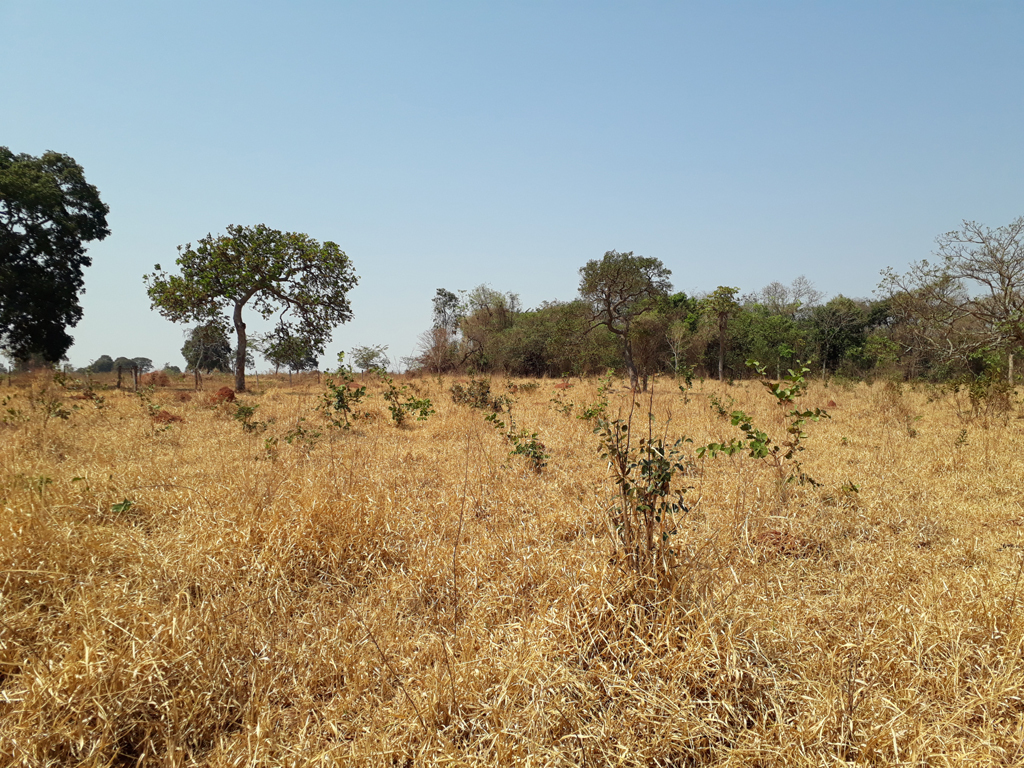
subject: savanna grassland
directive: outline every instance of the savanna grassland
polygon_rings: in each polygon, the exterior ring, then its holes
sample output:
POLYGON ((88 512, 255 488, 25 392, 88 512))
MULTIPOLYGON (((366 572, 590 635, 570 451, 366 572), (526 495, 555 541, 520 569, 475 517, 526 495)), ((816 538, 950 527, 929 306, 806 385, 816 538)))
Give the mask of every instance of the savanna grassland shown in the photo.
MULTIPOLYGON (((517 425, 537 435, 550 459, 538 473, 475 408, 451 402, 451 379, 408 381, 437 413, 397 428, 374 382, 350 431, 333 428, 315 408, 323 388, 314 379, 265 381, 238 402, 253 407, 245 428, 236 403, 210 403, 218 382, 190 394, 187 380, 145 394, 97 388, 93 397, 40 376, 0 389, 0 719, 0 763, 17 766, 487 765, 628 766, 1017 765, 1024 763, 1024 489, 1024 426, 1018 405, 920 385, 812 383, 800 406, 826 408, 833 418, 807 424, 803 469, 821 485, 780 484, 772 467, 743 453, 696 458, 695 447, 740 436, 719 410, 744 409, 757 426, 781 440, 789 420, 759 382, 697 383, 687 398, 665 377, 635 405, 634 434, 646 433, 649 409, 655 435, 692 438, 672 487, 688 488, 672 542, 678 565, 670 587, 646 583, 625 567, 606 513, 617 495, 592 422, 576 417, 599 398, 597 380, 555 390, 556 381, 492 383, 493 392, 510 392, 517 425)), ((606 412, 613 417, 630 412, 630 392, 614 381, 606 412)))

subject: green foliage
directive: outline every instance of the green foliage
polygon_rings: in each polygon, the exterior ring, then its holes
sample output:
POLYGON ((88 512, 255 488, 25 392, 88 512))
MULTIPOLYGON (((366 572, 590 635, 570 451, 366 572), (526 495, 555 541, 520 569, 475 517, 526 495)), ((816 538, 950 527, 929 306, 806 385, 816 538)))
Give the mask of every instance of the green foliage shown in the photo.
POLYGON ((961 429, 954 443, 954 448, 958 453, 963 448, 968 445, 968 433, 967 429, 961 429))
POLYGON ((821 365, 823 375, 829 370, 837 370, 846 355, 865 345, 868 316, 866 308, 860 303, 839 294, 825 305, 814 308, 809 321, 810 340, 816 350, 817 358, 821 365))
POLYGON ((233 416, 235 420, 240 422, 244 431, 248 433, 260 433, 265 431, 273 421, 263 422, 254 419, 254 417, 259 405, 248 405, 241 403, 236 403, 236 410, 233 416))
POLYGON ((686 488, 673 488, 676 473, 687 471, 683 448, 689 438, 681 438, 670 444, 652 435, 653 418, 648 414, 649 425, 647 437, 640 437, 633 445, 632 409, 628 419, 600 419, 595 432, 600 438, 600 456, 607 460, 618 494, 618 502, 609 510, 609 524, 623 553, 627 566, 642 576, 654 578, 661 584, 674 584, 678 558, 672 546, 672 537, 678 532, 679 518, 689 511, 684 499, 686 488))
POLYGON ((220 318, 197 326, 185 332, 185 344, 181 349, 181 353, 186 361, 188 369, 208 373, 215 370, 222 372, 232 372, 232 351, 228 336, 227 326, 220 318))
POLYGON ((465 314, 465 308, 456 294, 444 288, 438 288, 433 299, 433 328, 445 331, 450 336, 455 336, 458 332, 461 321, 465 314))
POLYGON ((85 251, 84 243, 106 238, 109 234, 106 217, 110 209, 101 201, 97 188, 86 182, 83 170, 70 156, 48 151, 39 157, 11 152, 7 147, 0 147, 0 297, 0 345, 14 359, 23 361, 38 353, 51 363, 62 359, 74 340, 65 329, 76 326, 83 314, 78 298, 84 284, 84 269, 92 264, 85 251))
POLYGON ((344 364, 344 353, 340 352, 338 356, 339 366, 335 374, 325 378, 326 389, 322 394, 317 409, 321 411, 333 426, 346 430, 350 428, 352 420, 358 417, 358 413, 354 409, 366 395, 366 386, 355 387, 354 378, 350 369, 344 364))
POLYGON ((719 417, 724 418, 730 418, 730 408, 734 405, 735 401, 731 396, 727 396, 728 403, 724 405, 714 393, 709 393, 708 398, 709 402, 719 417))
POLYGON ((718 365, 718 375, 719 381, 724 381, 724 367, 726 336, 729 318, 739 310, 739 305, 735 299, 738 288, 719 286, 713 293, 703 300, 702 307, 704 313, 716 321, 718 329, 719 348, 718 365))
POLYGON ((353 361, 356 367, 365 373, 371 370, 377 370, 386 371, 390 363, 386 353, 388 345, 366 345, 352 348, 352 355, 353 361))
POLYGON ((414 413, 418 421, 425 420, 435 412, 429 399, 416 397, 411 391, 407 383, 398 388, 391 377, 385 373, 380 372, 379 377, 385 388, 383 396, 388 405, 393 420, 397 426, 402 426, 407 416, 414 413))
POLYGON ((566 416, 571 416, 576 405, 572 400, 566 401, 565 398, 564 390, 558 390, 553 398, 549 400, 554 410, 566 416))
POLYGON ((151 417, 156 415, 161 409, 160 405, 153 403, 152 398, 154 391, 154 387, 143 387, 134 393, 139 401, 140 405, 147 413, 151 417))
POLYGON ((951 385, 954 406, 957 416, 965 422, 981 421, 986 426, 992 418, 1005 417, 1013 408, 1015 389, 1002 375, 998 368, 991 366, 985 368, 982 373, 976 375, 968 373, 963 375, 951 385))
POLYGON ((205 323, 229 313, 238 338, 235 356, 235 390, 245 392, 246 336, 243 309, 249 305, 265 319, 281 315, 280 326, 308 341, 314 353, 321 353, 335 326, 350 319, 352 314, 347 294, 358 282, 348 258, 336 244, 328 241, 322 244, 304 234, 273 230, 263 225, 251 227, 229 226, 225 235, 203 237, 195 248, 188 244, 178 249, 179 275, 165 273, 157 264, 153 274, 144 276, 152 306, 173 322, 194 321, 205 323))
POLYGON ((683 397, 683 402, 686 406, 689 402, 690 393, 693 388, 694 366, 690 365, 686 366, 678 366, 676 372, 683 377, 683 384, 679 384, 678 387, 683 397))
POLYGON ((31 389, 29 395, 29 402, 31 410, 42 415, 42 423, 44 427, 53 418, 65 421, 69 420, 74 410, 79 410, 77 405, 68 408, 63 399, 63 387, 59 386, 55 387, 47 383, 31 389))
MULTIPOLYGON (((820 485, 804 472, 797 455, 805 449, 801 442, 808 437, 802 430, 808 420, 817 421, 822 418, 831 418, 823 409, 801 410, 795 406, 785 414, 791 420, 786 430, 787 437, 778 442, 764 431, 754 426, 752 418, 739 409, 730 413, 731 425, 737 426, 744 435, 742 439, 733 439, 725 443, 711 443, 698 449, 696 454, 700 457, 707 455, 714 457, 719 454, 732 455, 745 450, 750 457, 761 460, 771 466, 782 485, 795 480, 802 484, 820 485)), ((761 382, 773 396, 780 407, 791 406, 806 390, 805 376, 810 370, 799 362, 796 370, 789 370, 787 377, 778 382, 766 381, 761 382)), ((765 372, 764 366, 755 361, 747 363, 763 376, 765 372)))
POLYGON ((114 360, 108 355, 102 355, 89 365, 89 370, 94 373, 108 373, 113 370, 114 360))
POLYGON ((258 348, 263 357, 276 367, 284 367, 293 372, 318 369, 319 363, 316 354, 315 345, 311 340, 293 332, 289 326, 281 324, 274 331, 258 341, 258 348))
POLYGON ((610 387, 613 373, 610 369, 601 379, 598 389, 598 393, 599 399, 595 402, 581 407, 579 412, 577 418, 584 421, 592 421, 604 418, 606 412, 609 404, 607 394, 610 387))
POLYGON ((489 422, 498 430, 502 432, 505 439, 513 447, 508 455, 525 457, 535 472, 540 473, 546 465, 550 455, 546 451, 546 447, 540 440, 537 432, 531 432, 517 426, 513 416, 512 409, 514 402, 509 397, 504 400, 507 409, 508 423, 502 420, 497 412, 485 416, 485 420, 489 422))
POLYGON ((634 357, 633 325, 641 315, 656 309, 655 299, 666 297, 671 289, 669 278, 671 272, 659 259, 612 251, 608 251, 601 260, 592 260, 580 269, 579 294, 590 307, 592 325, 602 325, 620 338, 624 362, 633 387, 637 387, 639 375, 634 357))
POLYGON ((490 380, 471 378, 469 383, 465 386, 458 382, 453 384, 450 391, 454 403, 466 405, 474 408, 489 409, 499 413, 506 403, 505 396, 492 396, 490 380))
POLYGON ((16 400, 12 395, 5 395, 0 403, 0 407, 5 411, 0 421, 7 424, 12 424, 27 421, 29 417, 20 409, 11 404, 16 400))
POLYGON ((303 425, 306 420, 304 417, 299 417, 294 427, 283 435, 283 439, 290 445, 294 445, 300 448, 307 453, 312 450, 322 433, 317 430, 309 428, 303 425))

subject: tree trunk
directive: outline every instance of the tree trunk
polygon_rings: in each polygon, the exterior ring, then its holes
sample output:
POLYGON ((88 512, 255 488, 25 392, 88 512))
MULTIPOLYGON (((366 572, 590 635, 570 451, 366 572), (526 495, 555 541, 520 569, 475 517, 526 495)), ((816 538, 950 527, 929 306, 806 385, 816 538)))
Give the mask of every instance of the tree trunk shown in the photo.
POLYGON ((622 335, 623 343, 624 359, 630 379, 632 391, 637 391, 639 384, 639 378, 637 369, 633 359, 631 344, 626 333, 622 335))
POLYGON ((245 364, 247 347, 246 326, 242 319, 242 304, 236 303, 234 310, 233 319, 237 337, 236 363, 235 366, 235 391, 239 393, 246 391, 245 380, 245 364))
POLYGON ((1013 387, 1014 379, 1014 353, 1010 352, 1008 355, 1008 383, 1013 387))
POLYGON ((724 363, 725 341, 725 333, 727 320, 727 316, 720 316, 719 325, 719 348, 718 371, 718 378, 720 382, 724 382, 724 363))

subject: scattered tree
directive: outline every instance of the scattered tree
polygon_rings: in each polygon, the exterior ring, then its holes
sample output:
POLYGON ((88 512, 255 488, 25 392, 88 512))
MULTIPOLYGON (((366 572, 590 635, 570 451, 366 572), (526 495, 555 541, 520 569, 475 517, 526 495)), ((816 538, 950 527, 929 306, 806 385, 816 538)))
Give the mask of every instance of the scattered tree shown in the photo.
POLYGON ((601 260, 592 260, 580 269, 579 295, 589 304, 591 312, 591 330, 601 325, 619 337, 625 365, 633 388, 639 388, 638 372, 633 353, 632 326, 636 319, 654 308, 652 299, 667 295, 672 288, 668 278, 671 273, 659 259, 634 255, 630 252, 624 253, 608 251, 601 260))
POLYGON ((738 311, 740 307, 735 298, 739 288, 720 286, 714 292, 704 299, 704 307, 706 314, 715 320, 717 324, 719 346, 718 363, 718 378, 720 382, 724 380, 724 366, 726 338, 729 318, 738 311))
POLYGON ((289 380, 291 373, 318 369, 319 363, 313 341, 293 333, 287 325, 282 325, 260 342, 260 353, 277 369, 283 366, 289 369, 289 380))
POLYGON ((816 348, 822 376, 825 377, 829 368, 837 369, 847 351, 862 346, 865 339, 865 329, 867 322, 867 313, 859 303, 840 294, 824 305, 815 308, 810 319, 811 340, 816 348))
POLYGON ((180 350, 187 364, 187 368, 193 372, 196 390, 200 385, 200 373, 209 373, 215 370, 223 372, 232 372, 231 362, 232 350, 228 339, 226 326, 223 320, 214 320, 186 331, 184 345, 180 350))
POLYGON ((83 314, 78 298, 84 284, 83 270, 92 264, 83 247, 86 242, 104 239, 109 233, 106 218, 109 209, 101 200, 97 189, 86 182, 83 170, 70 156, 48 151, 40 157, 13 153, 6 147, 0 147, 0 296, 0 344, 21 361, 36 352, 50 362, 58 362, 74 342, 65 329, 76 326, 83 314))
POLYGON ((1003 351, 1006 355, 1008 377, 1013 381, 1013 354, 1024 345, 1024 215, 1007 225, 994 230, 972 221, 964 221, 961 230, 949 232, 937 238, 936 265, 924 260, 914 264, 905 276, 890 269, 883 271, 882 292, 890 298, 892 310, 896 317, 912 326, 916 343, 942 350, 946 356, 966 360, 985 348, 1003 351))
POLYGON ((351 351, 351 355, 354 365, 364 373, 373 370, 386 371, 390 363, 389 359, 386 354, 388 348, 387 345, 369 345, 354 347, 351 351))
POLYGON ((465 313, 458 296, 454 293, 443 288, 438 288, 433 299, 433 329, 444 329, 453 339, 458 333, 461 320, 465 313))
POLYGON ((156 264, 154 274, 144 276, 153 307, 174 322, 192 320, 207 321, 230 310, 237 339, 234 389, 245 392, 245 370, 247 339, 243 310, 251 300, 256 311, 266 320, 276 314, 292 317, 293 323, 281 322, 292 334, 308 340, 314 352, 320 355, 335 326, 352 318, 347 294, 358 282, 348 257, 335 243, 327 241, 322 244, 304 234, 281 232, 259 224, 253 227, 229 226, 226 235, 206 235, 194 249, 189 243, 179 249, 180 275, 167 274, 156 264))
POLYGON ((108 355, 102 355, 91 363, 89 367, 90 371, 96 373, 108 373, 113 371, 114 365, 114 360, 108 355))
POLYGON ((132 358, 132 362, 136 364, 139 374, 144 374, 152 371, 154 367, 151 359, 143 357, 132 358))

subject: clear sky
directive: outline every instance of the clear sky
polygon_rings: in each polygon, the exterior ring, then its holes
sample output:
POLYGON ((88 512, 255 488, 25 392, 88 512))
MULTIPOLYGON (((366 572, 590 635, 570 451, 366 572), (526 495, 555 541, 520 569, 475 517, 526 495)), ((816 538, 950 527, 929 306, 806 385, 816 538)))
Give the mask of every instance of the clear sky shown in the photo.
POLYGON ((658 257, 672 270, 675 289, 696 292, 730 284, 745 292, 804 274, 828 295, 870 296, 882 268, 929 257, 936 236, 970 219, 999 227, 1024 213, 1024 2, 824 2, 383 2, 189 2, 0 0, 0 145, 35 155, 50 149, 74 156, 110 208, 111 237, 92 246, 81 320, 69 358, 80 367, 104 353, 181 364, 182 329, 150 310, 141 277, 157 263, 170 268, 178 246, 234 224, 261 224, 339 243, 362 279, 351 295, 355 319, 337 330, 323 363, 358 344, 387 344, 393 359, 413 353, 418 335, 429 326, 435 288, 469 289, 481 283, 520 294, 525 307, 576 296, 579 266, 611 249, 658 257))

